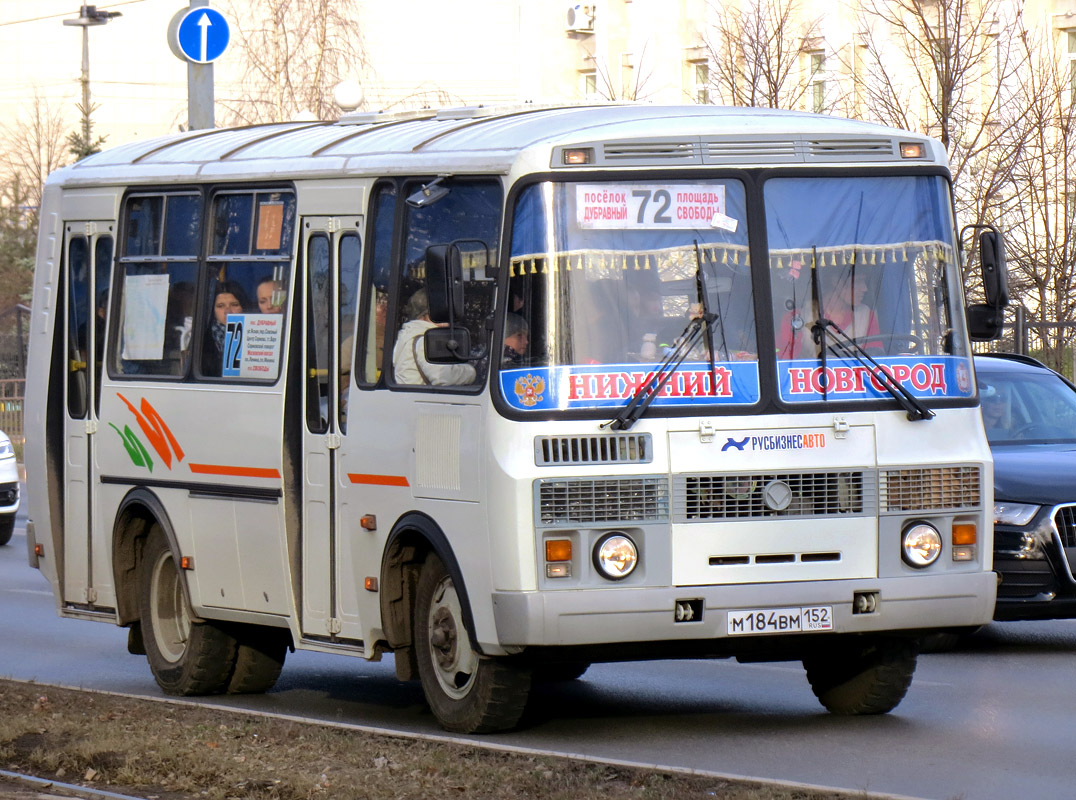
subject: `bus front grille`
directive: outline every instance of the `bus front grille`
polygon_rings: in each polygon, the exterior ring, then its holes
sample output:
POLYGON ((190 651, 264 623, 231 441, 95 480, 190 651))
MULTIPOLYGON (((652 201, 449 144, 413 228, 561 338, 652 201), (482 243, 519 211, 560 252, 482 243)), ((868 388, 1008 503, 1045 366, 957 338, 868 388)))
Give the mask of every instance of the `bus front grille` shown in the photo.
POLYGON ((554 436, 537 436, 534 441, 535 465, 540 466, 620 463, 650 463, 653 459, 651 433, 633 434, 554 436))
POLYGON ((624 478, 572 479, 539 480, 537 486, 539 524, 544 526, 571 524, 650 522, 669 520, 669 498, 668 481, 665 476, 633 476, 624 478))
POLYGON ((978 508, 981 504, 980 469, 976 466, 951 466, 945 467, 898 469, 881 470, 879 492, 879 505, 881 513, 929 510, 958 510, 978 508))
POLYGON ((674 519, 678 522, 695 522, 775 517, 807 517, 865 515, 874 511, 874 487, 873 474, 860 471, 823 472, 677 475, 674 482, 674 519))

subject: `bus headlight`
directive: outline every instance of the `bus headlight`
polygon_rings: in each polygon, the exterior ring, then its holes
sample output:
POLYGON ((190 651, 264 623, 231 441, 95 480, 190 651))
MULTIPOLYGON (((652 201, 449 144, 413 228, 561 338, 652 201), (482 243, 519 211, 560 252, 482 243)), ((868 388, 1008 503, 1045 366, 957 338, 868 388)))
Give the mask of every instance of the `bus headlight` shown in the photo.
POLYGON ((638 552, 635 544, 625 533, 614 531, 603 536, 596 544, 594 550, 594 563, 596 567, 603 576, 611 580, 621 580, 631 574, 638 562, 638 552))
POLYGON ((924 522, 915 522, 905 528, 902 538, 902 556, 905 562, 914 567, 921 568, 928 566, 936 561, 940 555, 942 544, 942 538, 938 530, 933 526, 924 522))

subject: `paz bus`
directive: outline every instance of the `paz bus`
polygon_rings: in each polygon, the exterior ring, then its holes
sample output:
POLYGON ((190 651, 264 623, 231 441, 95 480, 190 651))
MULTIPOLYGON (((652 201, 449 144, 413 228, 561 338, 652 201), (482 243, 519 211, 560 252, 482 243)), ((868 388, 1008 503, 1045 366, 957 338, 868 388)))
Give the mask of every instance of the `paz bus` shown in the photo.
POLYGON ((35 279, 26 420, 30 561, 50 579, 60 616, 119 624, 166 694, 264 692, 275 684, 288 650, 305 649, 375 660, 392 653, 398 678, 419 681, 440 725, 456 732, 496 731, 517 725, 533 682, 579 678, 592 662, 666 658, 801 661, 818 700, 835 714, 887 713, 905 696, 924 634, 974 628, 991 620, 996 588, 991 562, 992 466, 979 412, 968 337, 994 335, 1005 298, 1004 248, 997 230, 971 232, 989 302, 963 308, 962 259, 944 150, 930 138, 875 125, 791 112, 695 106, 612 105, 431 110, 183 133, 119 146, 53 173, 44 192, 35 279))

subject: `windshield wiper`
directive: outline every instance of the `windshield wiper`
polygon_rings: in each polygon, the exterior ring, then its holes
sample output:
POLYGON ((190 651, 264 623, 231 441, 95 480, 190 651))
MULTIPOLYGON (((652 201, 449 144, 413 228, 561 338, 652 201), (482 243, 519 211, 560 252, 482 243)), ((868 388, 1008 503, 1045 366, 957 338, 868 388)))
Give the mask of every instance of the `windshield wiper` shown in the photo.
POLYGON ((636 391, 627 405, 623 407, 616 417, 599 427, 615 430, 629 430, 644 413, 658 395, 701 337, 704 327, 714 320, 714 315, 704 312, 701 316, 692 318, 676 341, 676 345, 636 391))
MULTIPOLYGON (((936 414, 926 407, 902 385, 898 382, 860 345, 832 320, 823 317, 814 323, 812 330, 814 336, 825 341, 827 329, 832 329, 834 336, 832 346, 837 354, 853 358, 869 370, 879 379, 886 390, 901 406, 907 413, 907 418, 911 421, 919 421, 933 418, 936 414)), ((822 354, 823 371, 825 367, 825 345, 822 354)))

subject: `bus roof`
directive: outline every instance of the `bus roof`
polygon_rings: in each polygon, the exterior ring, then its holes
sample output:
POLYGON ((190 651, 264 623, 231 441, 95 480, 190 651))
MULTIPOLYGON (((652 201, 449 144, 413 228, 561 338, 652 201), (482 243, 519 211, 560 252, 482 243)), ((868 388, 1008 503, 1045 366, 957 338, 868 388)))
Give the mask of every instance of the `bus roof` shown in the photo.
POLYGON ((536 170, 562 167, 557 157, 560 147, 594 146, 592 167, 653 166, 873 163, 902 161, 899 142, 925 143, 919 162, 946 164, 942 145, 922 135, 859 121, 791 111, 702 105, 660 106, 637 104, 553 106, 480 107, 415 111, 392 114, 349 114, 334 122, 293 122, 187 132, 122 145, 89 157, 55 173, 49 182, 67 185, 126 184, 167 181, 313 177, 365 174, 476 172, 507 173, 526 150, 534 151, 536 170))

